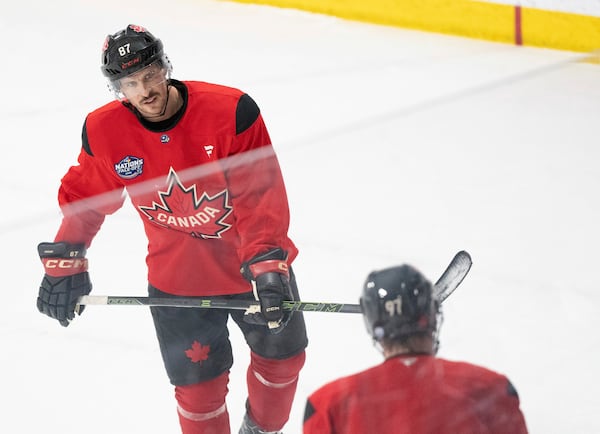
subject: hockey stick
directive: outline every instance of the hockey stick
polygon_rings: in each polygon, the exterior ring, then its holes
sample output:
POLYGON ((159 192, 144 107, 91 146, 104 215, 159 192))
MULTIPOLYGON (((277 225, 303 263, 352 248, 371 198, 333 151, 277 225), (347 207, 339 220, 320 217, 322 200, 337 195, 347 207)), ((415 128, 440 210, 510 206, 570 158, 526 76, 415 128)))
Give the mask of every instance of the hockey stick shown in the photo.
MULTIPOLYGON (((78 298, 78 305, 122 305, 179 307, 248 310, 260 309, 256 301, 219 298, 185 297, 168 298, 164 297, 122 296, 92 296, 86 295, 78 298)), ((442 302, 458 287, 469 271, 472 263, 470 255, 465 251, 460 251, 454 257, 434 286, 434 292, 442 302)), ((283 309, 289 311, 344 313, 361 313, 361 309, 359 304, 317 302, 293 301, 283 301, 283 309)))

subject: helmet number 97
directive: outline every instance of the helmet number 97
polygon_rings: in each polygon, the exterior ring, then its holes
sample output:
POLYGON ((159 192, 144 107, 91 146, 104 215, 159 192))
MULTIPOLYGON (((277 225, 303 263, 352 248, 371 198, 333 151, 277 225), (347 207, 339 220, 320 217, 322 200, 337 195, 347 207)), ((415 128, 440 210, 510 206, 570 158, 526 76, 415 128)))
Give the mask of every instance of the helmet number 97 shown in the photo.
POLYGON ((390 316, 402 315, 402 300, 401 296, 399 296, 395 299, 391 300, 387 300, 384 305, 385 309, 389 315, 390 316))
POLYGON ((130 47, 130 43, 128 43, 118 47, 118 51, 121 57, 127 55, 131 53, 130 47))

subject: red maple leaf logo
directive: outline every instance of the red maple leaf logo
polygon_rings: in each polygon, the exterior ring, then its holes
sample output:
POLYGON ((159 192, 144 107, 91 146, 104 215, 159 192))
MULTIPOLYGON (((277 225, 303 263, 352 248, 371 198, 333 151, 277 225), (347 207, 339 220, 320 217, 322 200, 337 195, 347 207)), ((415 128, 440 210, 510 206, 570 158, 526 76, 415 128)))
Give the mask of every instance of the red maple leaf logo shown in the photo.
POLYGON ((186 355, 193 363, 200 363, 208 359, 208 355, 210 351, 210 346, 205 346, 201 345, 198 341, 194 341, 190 349, 184 351, 186 355))
POLYGON ((158 192, 159 202, 153 201, 151 206, 138 206, 139 210, 149 218, 152 222, 164 227, 188 233, 193 236, 205 239, 212 238, 221 238, 221 234, 232 227, 224 221, 232 211, 232 207, 228 204, 229 200, 228 190, 226 189, 212 196, 205 192, 198 197, 195 184, 185 187, 175 172, 171 167, 167 180, 167 190, 158 192))

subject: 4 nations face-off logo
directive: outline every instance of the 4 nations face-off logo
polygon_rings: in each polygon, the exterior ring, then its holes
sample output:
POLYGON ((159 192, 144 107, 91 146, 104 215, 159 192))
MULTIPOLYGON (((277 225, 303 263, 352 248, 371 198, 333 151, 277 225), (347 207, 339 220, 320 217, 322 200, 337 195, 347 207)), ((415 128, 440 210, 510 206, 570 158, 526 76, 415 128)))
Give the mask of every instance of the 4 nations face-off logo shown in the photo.
POLYGON ((151 206, 138 205, 138 209, 154 223, 158 225, 190 234, 195 237, 206 239, 213 238, 221 238, 221 234, 232 227, 224 221, 233 209, 229 204, 228 191, 224 190, 212 196, 204 192, 198 197, 195 185, 185 187, 171 167, 167 180, 167 190, 158 192, 159 202, 153 201, 151 206))

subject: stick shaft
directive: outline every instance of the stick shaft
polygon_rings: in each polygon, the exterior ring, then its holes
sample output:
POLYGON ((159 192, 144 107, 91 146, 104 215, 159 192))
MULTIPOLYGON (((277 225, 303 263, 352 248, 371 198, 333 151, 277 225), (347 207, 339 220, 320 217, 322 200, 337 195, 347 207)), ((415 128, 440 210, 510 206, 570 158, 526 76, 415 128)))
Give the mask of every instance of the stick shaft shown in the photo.
MULTIPOLYGON (((134 305, 202 308, 245 310, 259 306, 256 302, 249 300, 242 300, 218 298, 180 297, 172 298, 129 296, 92 296, 88 295, 80 297, 77 304, 86 305, 117 305, 130 306, 134 305)), ((336 313, 361 313, 360 305, 356 304, 317 302, 293 301, 283 301, 283 309, 287 311, 325 312, 336 313)))

